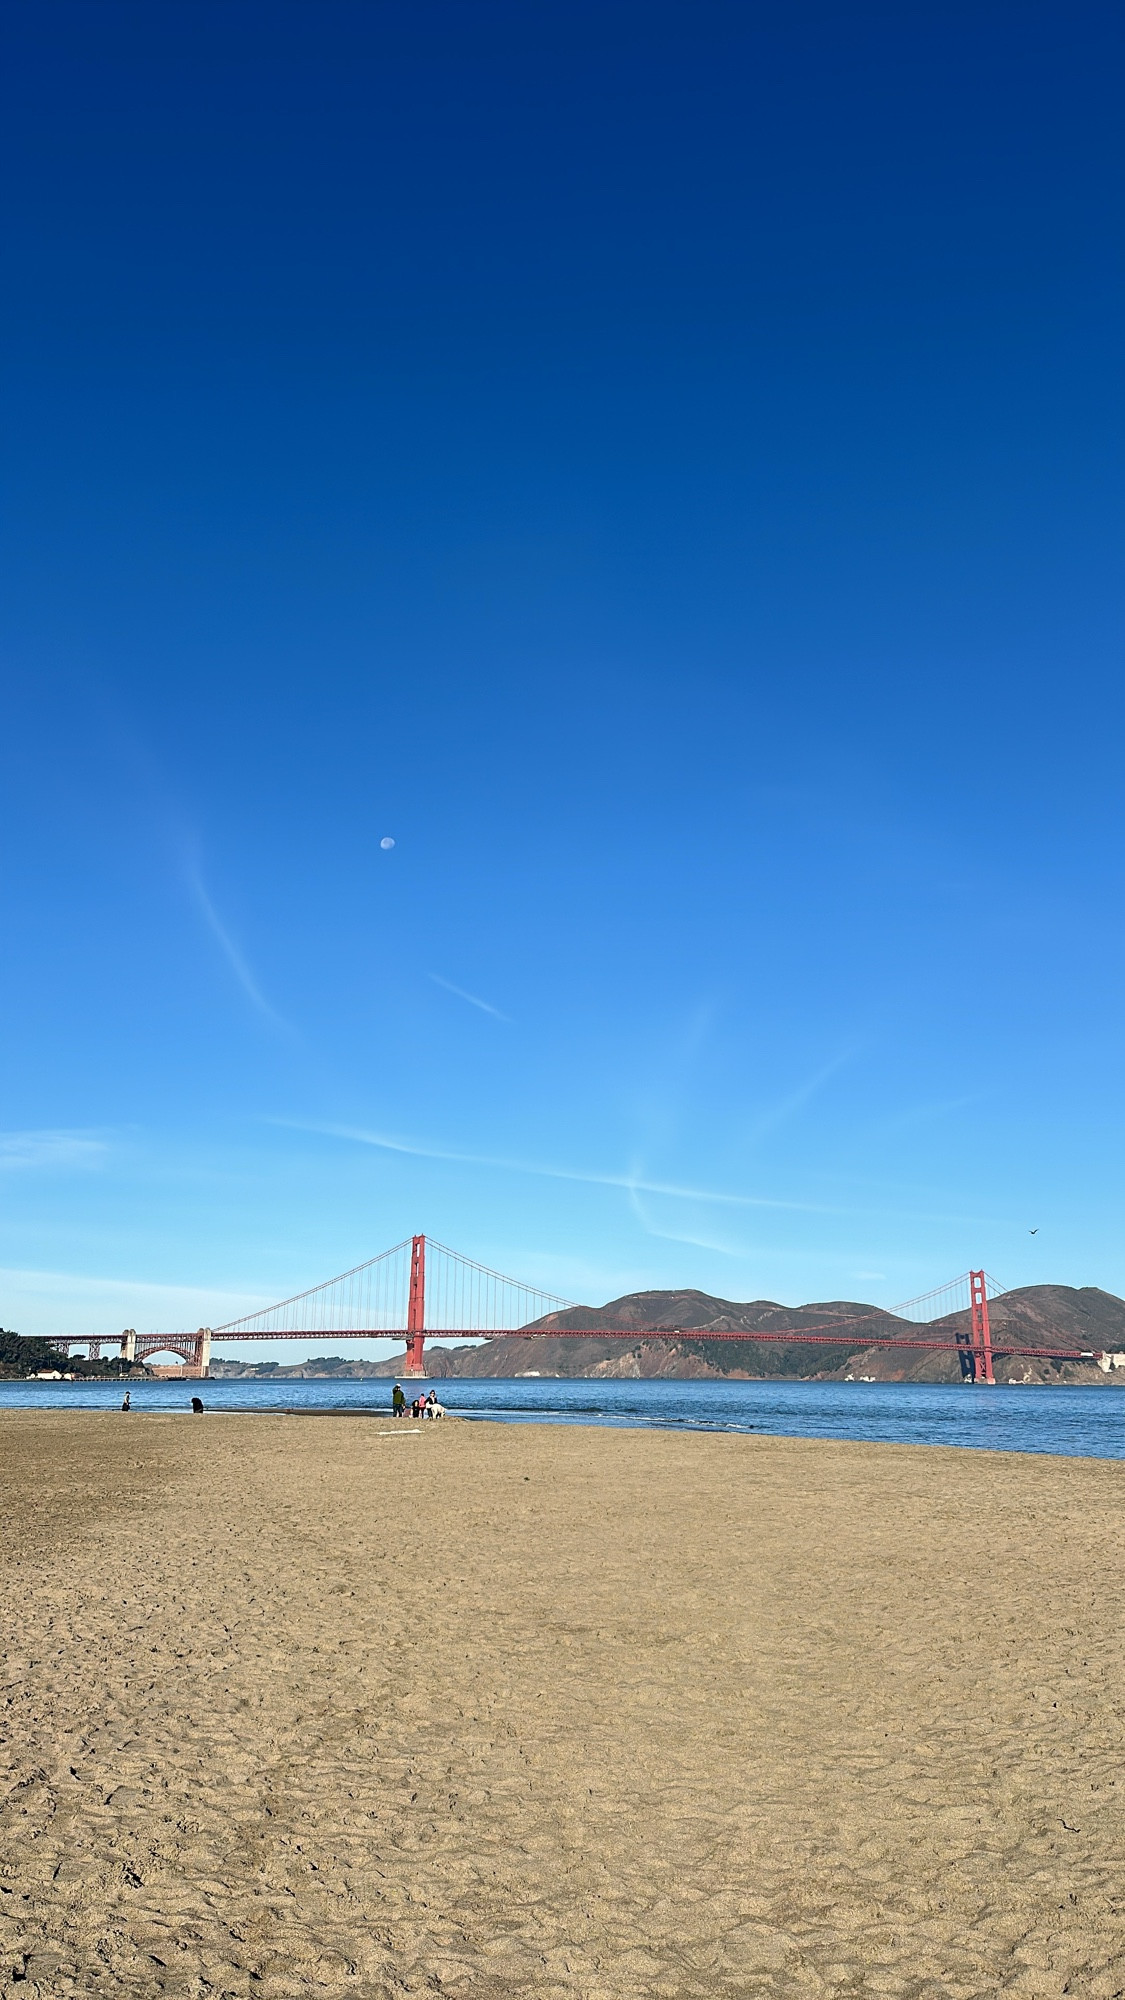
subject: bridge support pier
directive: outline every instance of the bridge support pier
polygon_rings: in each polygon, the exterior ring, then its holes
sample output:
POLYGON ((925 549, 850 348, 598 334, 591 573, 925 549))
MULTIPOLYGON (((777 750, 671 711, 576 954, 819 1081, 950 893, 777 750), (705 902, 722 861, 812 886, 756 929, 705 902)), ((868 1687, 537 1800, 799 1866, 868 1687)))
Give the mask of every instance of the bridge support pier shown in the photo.
POLYGON ((119 1353, 119 1359, 132 1363, 136 1361, 136 1346, 137 1336, 135 1330, 129 1329, 122 1332, 119 1353))
POLYGON ((426 1371, 423 1357, 425 1309, 425 1236, 413 1237, 407 1322, 405 1376, 424 1377, 426 1371))
POLYGON ((970 1272, 971 1328, 973 1367, 973 1379, 976 1383, 995 1386, 988 1306, 986 1276, 984 1271, 970 1272))
POLYGON ((206 1379, 209 1375, 212 1333, 210 1328, 201 1328, 196 1335, 192 1361, 189 1365, 191 1374, 201 1379, 206 1379))

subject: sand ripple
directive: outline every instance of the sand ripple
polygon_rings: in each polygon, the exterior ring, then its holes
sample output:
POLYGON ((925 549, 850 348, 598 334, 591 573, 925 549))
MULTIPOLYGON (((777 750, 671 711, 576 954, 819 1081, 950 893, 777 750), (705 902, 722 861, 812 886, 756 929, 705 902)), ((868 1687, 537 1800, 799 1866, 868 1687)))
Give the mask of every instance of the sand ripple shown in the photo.
POLYGON ((1121 1737, 1125 1571, 1119 1524, 1125 1467, 1106 1463, 744 1438, 455 1424, 396 1432, 372 1419, 188 1418, 23 1412, 0 1419, 6 1558, 0 1817, 0 1991, 3 1995, 364 1996, 440 1993, 482 2000, 726 1996, 1120 1996, 1125 1990, 1121 1737))

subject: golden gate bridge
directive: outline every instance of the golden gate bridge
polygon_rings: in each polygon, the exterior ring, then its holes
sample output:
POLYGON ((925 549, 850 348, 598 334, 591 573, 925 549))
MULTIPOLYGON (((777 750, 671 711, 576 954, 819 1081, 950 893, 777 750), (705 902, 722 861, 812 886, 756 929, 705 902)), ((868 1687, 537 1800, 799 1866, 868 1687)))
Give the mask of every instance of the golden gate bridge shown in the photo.
MULTIPOLYGON (((756 1327, 714 1323, 704 1326, 606 1326, 588 1318, 591 1310, 492 1270, 423 1235, 415 1235, 342 1274, 221 1326, 171 1334, 124 1332, 118 1350, 122 1360, 142 1363, 161 1353, 176 1355, 191 1375, 208 1375, 213 1343, 331 1338, 339 1340, 404 1340, 403 1377, 425 1376, 425 1340, 592 1339, 632 1342, 693 1341, 849 1346, 856 1352, 877 1349, 957 1353, 964 1382, 994 1384, 993 1360, 1001 1354, 1060 1361, 1099 1360, 1097 1350, 993 1342, 988 1306, 1006 1291, 983 1270, 971 1271, 893 1309, 840 1314, 826 1307, 827 1316, 795 1326, 756 1327)), ((94 1337, 87 1342, 91 1359, 115 1343, 94 1337)), ((58 1343, 67 1350, 88 1341, 74 1338, 58 1343)))

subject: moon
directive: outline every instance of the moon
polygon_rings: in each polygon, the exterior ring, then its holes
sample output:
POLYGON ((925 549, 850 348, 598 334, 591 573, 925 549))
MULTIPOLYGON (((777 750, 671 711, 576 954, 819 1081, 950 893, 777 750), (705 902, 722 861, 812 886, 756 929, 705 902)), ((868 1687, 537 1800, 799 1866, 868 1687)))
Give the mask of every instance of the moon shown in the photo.
POLYGON ((380 841, 380 849, 387 850, 393 849, 396 843, 393 837, 385 836, 380 841))

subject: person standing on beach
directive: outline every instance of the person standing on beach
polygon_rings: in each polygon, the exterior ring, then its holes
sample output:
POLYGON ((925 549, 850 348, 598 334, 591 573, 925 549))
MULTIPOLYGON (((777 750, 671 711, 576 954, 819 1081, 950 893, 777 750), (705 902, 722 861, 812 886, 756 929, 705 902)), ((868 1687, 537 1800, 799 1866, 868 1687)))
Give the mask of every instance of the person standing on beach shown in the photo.
POLYGON ((395 1382, 392 1393, 392 1415, 397 1418, 403 1415, 405 1408, 405 1396, 400 1384, 395 1382))
POLYGON ((122 1411, 127 1413, 131 1411, 131 1393, 127 1388, 121 1407, 122 1411))

